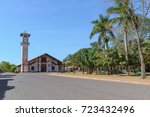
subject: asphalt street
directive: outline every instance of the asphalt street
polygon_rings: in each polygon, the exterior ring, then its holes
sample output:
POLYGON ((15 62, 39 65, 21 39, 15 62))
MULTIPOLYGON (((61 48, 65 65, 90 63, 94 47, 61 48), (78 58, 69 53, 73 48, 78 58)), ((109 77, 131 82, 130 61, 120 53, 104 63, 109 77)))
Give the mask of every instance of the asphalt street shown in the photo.
POLYGON ((123 83, 108 81, 93 80, 85 79, 73 78, 69 78, 54 76, 50 76, 42 74, 36 73, 25 73, 15 74, 6 73, 1 75, 0 78, 0 99, 3 100, 109 100, 145 100, 150 99, 150 86, 146 85, 123 83))

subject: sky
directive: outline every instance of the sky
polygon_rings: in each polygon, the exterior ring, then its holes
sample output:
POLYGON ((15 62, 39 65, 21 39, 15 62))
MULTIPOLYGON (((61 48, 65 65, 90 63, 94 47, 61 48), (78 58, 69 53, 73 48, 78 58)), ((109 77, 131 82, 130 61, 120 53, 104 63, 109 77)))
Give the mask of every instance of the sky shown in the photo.
POLYGON ((20 46, 21 40, 20 33, 27 31, 27 32, 31 34, 29 41, 30 42, 28 59, 29 60, 45 53, 47 53, 55 57, 60 60, 63 60, 68 54, 72 54, 77 51, 81 48, 85 48, 89 47, 90 43, 97 40, 96 36, 90 41, 89 36, 93 26, 90 22, 99 18, 99 14, 106 14, 106 9, 112 4, 107 0, 0 0, 0 61, 7 61, 17 65, 21 63, 21 44, 20 46))

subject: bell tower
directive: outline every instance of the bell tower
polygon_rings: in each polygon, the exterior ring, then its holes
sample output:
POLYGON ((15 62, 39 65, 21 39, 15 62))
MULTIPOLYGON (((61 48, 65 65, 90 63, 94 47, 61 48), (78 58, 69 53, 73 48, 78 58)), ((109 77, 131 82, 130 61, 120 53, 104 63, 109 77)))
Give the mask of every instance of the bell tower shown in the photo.
POLYGON ((28 62, 28 47, 30 43, 29 44, 29 40, 30 34, 26 33, 26 30, 25 32, 20 34, 20 35, 22 39, 21 42, 22 40, 21 44, 22 48, 22 61, 21 68, 21 72, 28 72, 29 71, 28 62))

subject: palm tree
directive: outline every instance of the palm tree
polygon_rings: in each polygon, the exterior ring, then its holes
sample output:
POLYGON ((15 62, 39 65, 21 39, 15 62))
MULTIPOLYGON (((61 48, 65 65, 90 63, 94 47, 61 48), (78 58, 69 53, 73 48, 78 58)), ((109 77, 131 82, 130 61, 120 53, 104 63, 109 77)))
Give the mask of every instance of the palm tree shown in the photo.
MULTIPOLYGON (((108 42, 111 41, 109 40, 114 38, 114 35, 111 29, 112 29, 112 23, 108 15, 106 16, 104 16, 100 14, 99 17, 100 18, 96 20, 91 23, 94 24, 93 30, 92 31, 90 35, 90 40, 95 34, 99 34, 98 43, 99 45, 103 44, 101 42, 105 43, 104 44, 104 49, 106 53, 107 53, 108 46, 108 42)), ((107 66, 107 69, 109 75, 109 66, 107 66)), ((105 56, 107 61, 108 56, 107 58, 107 54, 106 54, 105 56)))
POLYGON ((129 0, 124 0, 124 2, 123 2, 119 0, 114 0, 115 4, 115 6, 113 7, 108 8, 107 13, 110 14, 115 14, 119 16, 116 17, 111 19, 113 23, 118 23, 118 25, 122 27, 122 29, 124 36, 124 44, 125 50, 126 66, 126 70, 129 76, 129 70, 130 72, 129 67, 129 59, 128 54, 129 56, 128 47, 128 43, 127 32, 128 34, 127 29, 128 25, 130 21, 130 19, 126 10, 128 6, 129 2, 129 0))
POLYGON ((107 50, 108 48, 108 44, 109 40, 113 37, 114 38, 113 32, 111 31, 112 27, 112 24, 109 18, 109 16, 104 16, 100 14, 99 17, 100 18, 94 21, 92 21, 92 25, 93 23, 94 25, 93 29, 90 35, 90 40, 95 34, 99 34, 98 42, 99 46, 103 40, 104 43, 104 49, 107 50))

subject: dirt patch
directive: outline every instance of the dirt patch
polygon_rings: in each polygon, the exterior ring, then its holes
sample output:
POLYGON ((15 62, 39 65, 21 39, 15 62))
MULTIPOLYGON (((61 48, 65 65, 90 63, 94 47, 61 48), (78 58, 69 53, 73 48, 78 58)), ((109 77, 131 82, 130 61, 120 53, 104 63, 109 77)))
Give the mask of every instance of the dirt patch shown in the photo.
POLYGON ((150 85, 150 76, 149 76, 145 79, 141 79, 140 77, 136 76, 126 76, 110 75, 93 75, 83 74, 79 74, 63 73, 47 73, 44 75, 59 76, 67 77, 78 78, 86 79, 97 80, 112 81, 117 82, 130 83, 139 84, 146 85, 150 85))

